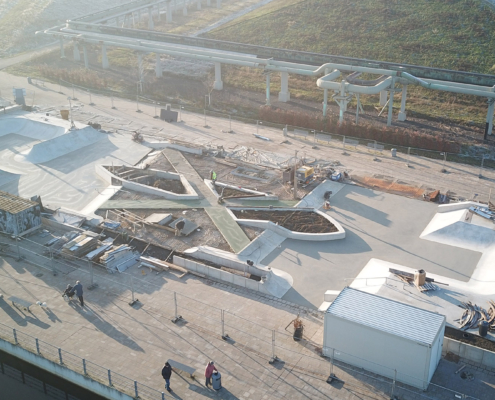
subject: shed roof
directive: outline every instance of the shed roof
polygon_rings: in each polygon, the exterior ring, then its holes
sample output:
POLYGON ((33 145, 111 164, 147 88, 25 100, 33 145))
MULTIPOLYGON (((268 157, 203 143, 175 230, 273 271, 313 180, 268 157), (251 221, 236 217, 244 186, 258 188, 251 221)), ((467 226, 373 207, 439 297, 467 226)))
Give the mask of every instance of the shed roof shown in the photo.
POLYGON ((347 287, 337 296, 326 312, 335 316, 397 336, 413 341, 428 345, 432 345, 445 320, 445 316, 362 291, 347 287))
POLYGON ((0 210, 5 211, 12 214, 16 214, 25 210, 33 207, 38 205, 38 203, 23 198, 18 196, 16 196, 6 192, 0 191, 0 210))

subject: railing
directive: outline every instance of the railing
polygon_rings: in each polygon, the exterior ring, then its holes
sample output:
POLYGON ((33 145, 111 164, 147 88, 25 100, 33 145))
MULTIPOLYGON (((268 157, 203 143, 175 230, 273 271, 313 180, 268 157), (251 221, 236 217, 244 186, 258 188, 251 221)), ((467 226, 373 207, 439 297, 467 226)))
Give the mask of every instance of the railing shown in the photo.
POLYGON ((102 384, 135 398, 139 398, 145 400, 162 400, 166 398, 165 394, 136 381, 108 369, 41 340, 35 337, 8 326, 0 322, 0 339, 8 342, 20 347, 48 360, 65 367, 73 371, 90 378, 102 384))

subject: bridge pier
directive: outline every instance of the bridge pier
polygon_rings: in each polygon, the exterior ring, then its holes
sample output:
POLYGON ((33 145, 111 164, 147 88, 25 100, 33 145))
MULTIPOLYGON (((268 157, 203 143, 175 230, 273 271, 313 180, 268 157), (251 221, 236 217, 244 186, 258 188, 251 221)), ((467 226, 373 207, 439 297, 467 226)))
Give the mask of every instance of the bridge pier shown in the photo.
POLYGON ((271 105, 270 100, 270 73, 266 73, 266 105, 271 105))
POLYGON ((398 121, 405 121, 407 117, 407 115, 405 111, 406 100, 407 94, 407 86, 408 85, 404 84, 402 90, 401 106, 400 111, 398 115, 398 121))
POLYGON ((102 67, 103 69, 107 69, 109 68, 109 64, 107 54, 107 48, 105 44, 102 44, 101 54, 102 58, 102 67))
POLYGON ((356 118, 355 123, 358 124, 359 117, 360 99, 360 94, 358 93, 355 94, 356 98, 356 118))
POLYGON ((485 136, 488 135, 492 135, 493 125, 493 121, 495 105, 495 99, 489 97, 488 102, 488 108, 486 122, 485 132, 485 136))
POLYGON ((197 0, 197 10, 201 10, 201 0, 197 0))
POLYGON ((171 23, 172 21, 172 8, 171 1, 168 1, 166 4, 166 21, 167 23, 171 23))
POLYGON ((138 56, 138 74, 139 82, 141 83, 143 80, 143 54, 139 53, 138 56))
POLYGON ((281 81, 281 91, 279 92, 278 99, 281 102, 286 102, 290 100, 290 93, 288 89, 288 85, 289 75, 287 72, 282 72, 280 73, 281 81))
POLYGON ((217 62, 215 64, 215 76, 214 87, 212 87, 216 90, 223 90, 223 82, 221 78, 221 63, 217 62))
POLYGON ((66 58, 65 56, 65 52, 63 38, 61 37, 59 38, 60 42, 60 46, 61 58, 66 58))
POLYGON ((188 0, 186 0, 184 1, 183 10, 183 16, 187 16, 188 14, 188 0))
POLYGON ((154 29, 153 12, 153 7, 148 7, 148 29, 152 30, 154 29))
POLYGON ((83 55, 85 68, 87 69, 89 68, 89 64, 87 52, 87 48, 86 44, 83 44, 83 55))
POLYGON ((73 43, 73 53, 74 61, 80 61, 80 52, 78 44, 75 40, 73 43))
POLYGON ((161 62, 160 54, 158 53, 156 53, 156 60, 155 71, 156 77, 162 77, 163 75, 162 67, 161 62))
POLYGON ((328 99, 328 89, 324 89, 324 93, 323 106, 323 117, 326 117, 327 113, 328 99))
POLYGON ((388 96, 388 92, 385 90, 384 90, 380 92, 379 106, 385 106, 387 102, 388 96))

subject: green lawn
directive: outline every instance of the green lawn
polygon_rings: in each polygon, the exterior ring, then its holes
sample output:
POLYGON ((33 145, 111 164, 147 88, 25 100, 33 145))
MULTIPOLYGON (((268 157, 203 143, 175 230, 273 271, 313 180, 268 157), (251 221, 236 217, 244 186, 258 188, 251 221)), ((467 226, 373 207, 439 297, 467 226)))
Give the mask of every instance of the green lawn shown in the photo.
POLYGON ((494 72, 495 34, 495 12, 483 0, 408 0, 383 1, 377 0, 275 0, 269 4, 207 34, 210 38, 321 53, 386 61, 406 63, 450 69, 488 73, 494 72))

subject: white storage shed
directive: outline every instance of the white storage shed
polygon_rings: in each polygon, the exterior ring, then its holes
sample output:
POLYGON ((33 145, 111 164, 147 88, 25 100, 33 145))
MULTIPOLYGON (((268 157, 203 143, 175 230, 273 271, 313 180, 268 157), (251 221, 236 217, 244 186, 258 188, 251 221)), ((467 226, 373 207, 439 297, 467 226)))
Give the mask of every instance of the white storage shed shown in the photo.
POLYGON ((445 316, 351 288, 346 287, 332 303, 325 314, 324 331, 323 354, 349 364, 386 377, 394 378, 395 372, 397 381, 426 390, 441 358, 445 326, 445 316))

